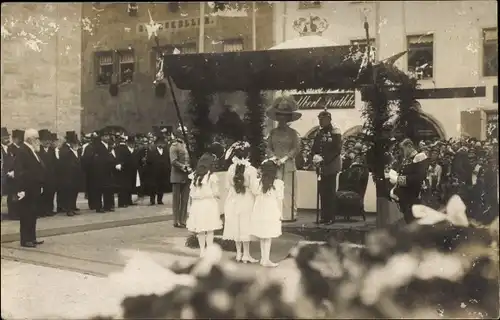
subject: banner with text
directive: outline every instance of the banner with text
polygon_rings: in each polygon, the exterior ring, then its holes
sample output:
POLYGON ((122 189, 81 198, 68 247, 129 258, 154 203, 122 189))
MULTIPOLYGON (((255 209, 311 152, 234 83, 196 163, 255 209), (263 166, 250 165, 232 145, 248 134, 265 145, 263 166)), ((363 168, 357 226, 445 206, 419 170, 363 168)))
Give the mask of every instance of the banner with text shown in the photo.
POLYGON ((351 109, 355 108, 355 92, 343 92, 341 93, 332 93, 310 94, 294 94, 293 96, 296 100, 300 110, 307 110, 324 109, 325 107, 328 109, 351 109))

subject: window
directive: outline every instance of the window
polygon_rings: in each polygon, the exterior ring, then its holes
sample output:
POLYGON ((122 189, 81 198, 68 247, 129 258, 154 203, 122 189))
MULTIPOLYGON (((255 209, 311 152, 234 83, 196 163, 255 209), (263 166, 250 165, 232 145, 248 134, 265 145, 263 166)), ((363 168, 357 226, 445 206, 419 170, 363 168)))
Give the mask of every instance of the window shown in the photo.
POLYGON ((98 85, 110 85, 114 69, 113 66, 113 52, 109 51, 110 52, 100 52, 96 53, 97 59, 98 70, 97 71, 97 81, 96 81, 98 85))
POLYGON ((418 79, 429 79, 433 78, 433 35, 421 35, 417 36, 410 36, 407 38, 408 58, 408 71, 414 73, 418 79))
POLYGON ((482 34, 483 44, 483 76, 487 77, 494 76, 498 76, 498 39, 497 28, 492 28, 488 29, 484 29, 482 34))
POLYGON ((138 7, 137 3, 129 3, 128 6, 127 11, 130 17, 137 17, 138 13, 138 7))
POLYGON ((242 39, 233 39, 229 40, 224 40, 223 43, 223 52, 236 52, 243 51, 244 48, 242 39))
POLYGON ((190 43, 185 43, 180 45, 172 46, 175 48, 179 50, 181 54, 191 54, 198 53, 197 44, 194 42, 190 43))
POLYGON ((310 9, 321 8, 321 1, 299 1, 299 9, 310 9))
MULTIPOLYGON (((351 46, 358 46, 363 52, 366 48, 367 39, 360 39, 358 40, 352 40, 350 41, 351 46)), ((371 38, 369 41, 371 46, 374 47, 375 45, 375 39, 371 38)))
POLYGON ((130 83, 133 81, 133 77, 135 69, 135 64, 134 53, 132 50, 129 50, 125 51, 119 52, 119 76, 120 83, 130 83))

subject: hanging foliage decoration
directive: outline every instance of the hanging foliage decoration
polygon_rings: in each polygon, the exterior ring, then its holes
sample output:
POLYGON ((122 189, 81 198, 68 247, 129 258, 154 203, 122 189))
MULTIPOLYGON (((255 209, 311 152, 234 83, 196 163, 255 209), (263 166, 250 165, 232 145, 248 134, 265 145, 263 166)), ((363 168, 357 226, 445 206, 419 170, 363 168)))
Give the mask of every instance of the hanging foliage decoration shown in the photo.
POLYGON ((246 137, 251 146, 252 146, 251 151, 250 159, 253 166, 258 167, 264 158, 265 154, 264 132, 265 122, 265 116, 264 95, 258 90, 251 90, 247 92, 247 97, 246 101, 247 109, 244 119, 246 127, 246 137))
POLYGON ((211 107, 213 98, 212 94, 213 93, 198 89, 199 90, 191 90, 189 98, 188 111, 191 117, 192 127, 190 131, 193 139, 193 156, 197 159, 206 151, 212 141, 213 125, 209 117, 211 107))

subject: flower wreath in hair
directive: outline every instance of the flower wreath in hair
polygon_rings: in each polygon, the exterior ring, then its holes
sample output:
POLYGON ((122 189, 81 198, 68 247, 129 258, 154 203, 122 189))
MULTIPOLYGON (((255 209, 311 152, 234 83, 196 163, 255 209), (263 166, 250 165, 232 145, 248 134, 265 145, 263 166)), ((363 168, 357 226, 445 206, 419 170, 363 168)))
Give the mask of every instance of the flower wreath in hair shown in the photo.
POLYGON ((227 151, 226 150, 225 156, 225 160, 228 160, 230 157, 233 164, 239 165, 240 164, 245 166, 246 167, 250 166, 250 164, 249 159, 245 158, 246 159, 241 159, 235 156, 231 157, 237 149, 238 150, 243 150, 247 149, 251 147, 250 143, 246 141, 238 141, 234 143, 233 143, 227 151))

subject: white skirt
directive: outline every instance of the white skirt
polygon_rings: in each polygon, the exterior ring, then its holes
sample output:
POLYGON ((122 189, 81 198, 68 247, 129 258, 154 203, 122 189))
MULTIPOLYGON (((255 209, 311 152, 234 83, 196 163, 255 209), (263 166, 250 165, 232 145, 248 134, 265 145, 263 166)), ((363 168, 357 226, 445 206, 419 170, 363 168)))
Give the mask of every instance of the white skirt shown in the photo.
POLYGON ((248 189, 245 194, 238 194, 232 190, 229 193, 224 205, 224 219, 225 217, 224 226, 223 239, 238 241, 248 241, 252 240, 250 234, 250 221, 254 203, 254 197, 248 189))
POLYGON ((201 232, 218 230, 222 228, 222 222, 220 218, 220 212, 218 202, 215 198, 208 198, 204 199, 197 199, 191 201, 191 205, 189 209, 189 215, 186 224, 187 229, 192 232, 198 233, 201 232))

